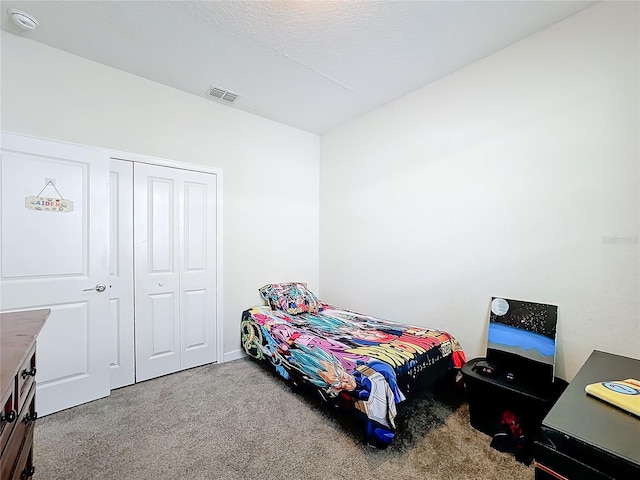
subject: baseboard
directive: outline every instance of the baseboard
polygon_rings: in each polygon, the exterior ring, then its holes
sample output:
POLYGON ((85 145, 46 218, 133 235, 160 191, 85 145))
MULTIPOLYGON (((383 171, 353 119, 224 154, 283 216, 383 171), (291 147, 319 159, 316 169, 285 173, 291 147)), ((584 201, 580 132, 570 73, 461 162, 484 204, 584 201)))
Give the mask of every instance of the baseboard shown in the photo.
POLYGON ((244 351, 240 349, 224 353, 223 356, 223 363, 235 360, 242 358, 246 355, 244 351))

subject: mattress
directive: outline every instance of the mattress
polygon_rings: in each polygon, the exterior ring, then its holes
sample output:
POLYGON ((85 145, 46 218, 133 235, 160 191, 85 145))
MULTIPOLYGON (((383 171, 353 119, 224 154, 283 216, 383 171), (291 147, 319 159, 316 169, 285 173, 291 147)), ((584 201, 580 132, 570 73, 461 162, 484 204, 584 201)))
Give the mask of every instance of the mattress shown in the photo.
POLYGON ((243 311, 241 325, 242 348, 248 355, 273 367, 280 376, 296 385, 306 385, 319 395, 322 400, 344 409, 351 409, 365 419, 365 436, 367 442, 380 447, 388 446, 395 436, 397 407, 409 394, 431 383, 448 371, 459 368, 465 363, 465 355, 456 339, 447 332, 401 324, 325 305, 321 312, 292 315, 264 306, 253 307, 243 311))

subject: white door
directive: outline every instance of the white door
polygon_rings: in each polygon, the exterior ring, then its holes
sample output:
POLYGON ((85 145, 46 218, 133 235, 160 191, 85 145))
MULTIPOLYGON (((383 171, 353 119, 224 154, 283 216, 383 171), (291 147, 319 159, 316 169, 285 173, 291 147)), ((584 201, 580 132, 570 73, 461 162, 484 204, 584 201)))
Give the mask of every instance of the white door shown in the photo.
POLYGON ((136 380, 140 381, 199 365, 216 361, 216 175, 137 163, 134 167, 135 301, 135 330, 136 380))
POLYGON ((5 311, 35 308, 50 308, 52 312, 38 338, 37 409, 41 416, 108 395, 110 390, 109 369, 110 337, 109 333, 108 218, 109 158, 102 150, 2 133, 2 155, 0 160, 1 186, 0 308, 5 311), (73 211, 49 211, 26 208, 26 196, 61 198, 73 202, 73 211))
POLYGON ((136 380, 140 381, 180 370, 179 280, 178 188, 176 170, 142 164, 136 164, 134 168, 134 196, 135 280, 135 324, 136 380))
POLYGON ((110 321, 112 342, 110 359, 111 379, 111 389, 133 384, 135 380, 134 341, 134 311, 133 248, 133 162, 112 159, 110 163, 109 234, 109 243, 110 321))
POLYGON ((185 369, 216 361, 216 295, 217 291, 216 276, 216 175, 189 171, 180 171, 180 178, 180 260, 180 313, 181 335, 181 368, 185 369))

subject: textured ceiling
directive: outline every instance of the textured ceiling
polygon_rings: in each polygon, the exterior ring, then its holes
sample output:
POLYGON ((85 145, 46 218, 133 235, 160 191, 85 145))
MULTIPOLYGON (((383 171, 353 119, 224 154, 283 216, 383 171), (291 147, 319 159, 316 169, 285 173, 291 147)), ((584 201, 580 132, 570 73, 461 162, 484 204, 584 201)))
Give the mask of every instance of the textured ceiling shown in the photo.
POLYGON ((212 84, 242 95, 229 108, 238 108, 314 133, 321 134, 497 51, 592 5, 594 1, 332 1, 319 0, 298 1, 1 1, 2 29, 92 60, 208 99, 206 92, 212 84), (11 23, 7 14, 8 7, 23 10, 36 17, 40 24, 35 31, 25 32, 11 23))

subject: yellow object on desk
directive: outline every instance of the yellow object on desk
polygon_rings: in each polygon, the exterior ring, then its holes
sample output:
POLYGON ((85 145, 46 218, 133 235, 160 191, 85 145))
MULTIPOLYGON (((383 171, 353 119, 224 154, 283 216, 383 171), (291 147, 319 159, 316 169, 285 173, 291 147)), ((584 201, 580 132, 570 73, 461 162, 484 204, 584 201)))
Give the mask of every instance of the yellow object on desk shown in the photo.
POLYGON ((633 379, 628 379, 624 380, 599 382, 587 385, 585 388, 586 393, 640 417, 640 381, 633 379))

